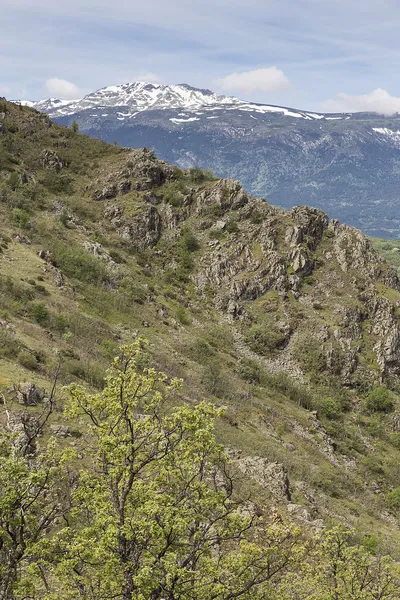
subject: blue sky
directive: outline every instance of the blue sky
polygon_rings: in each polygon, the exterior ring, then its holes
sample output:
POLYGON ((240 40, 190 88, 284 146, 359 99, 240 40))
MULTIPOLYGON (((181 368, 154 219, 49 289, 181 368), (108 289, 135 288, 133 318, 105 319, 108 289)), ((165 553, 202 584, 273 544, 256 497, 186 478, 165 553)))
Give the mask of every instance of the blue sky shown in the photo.
POLYGON ((61 0, 1 0, 2 32, 0 39, 0 93, 10 98, 38 99, 50 96, 79 97, 100 87, 142 79, 165 83, 186 83, 255 101, 318 110, 376 110, 388 114, 400 110, 400 46, 398 39, 400 24, 400 2, 396 0, 214 0, 61 0))

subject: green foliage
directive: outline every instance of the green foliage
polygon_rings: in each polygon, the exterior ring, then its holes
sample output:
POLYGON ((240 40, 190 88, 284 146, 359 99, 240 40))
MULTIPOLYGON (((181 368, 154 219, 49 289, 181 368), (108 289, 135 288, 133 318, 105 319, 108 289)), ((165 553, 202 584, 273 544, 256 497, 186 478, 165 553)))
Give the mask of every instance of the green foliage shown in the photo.
POLYGON ((196 237, 191 230, 187 228, 183 228, 181 232, 181 236, 179 242, 180 246, 184 252, 194 252, 199 250, 200 246, 199 242, 196 237))
POLYGON ((386 499, 390 507, 394 510, 399 510, 400 508, 400 487, 397 487, 386 494, 386 499))
POLYGON ((367 397, 365 401, 365 405, 366 409, 370 412, 380 412, 387 413, 392 411, 394 407, 393 394, 384 386, 380 386, 371 391, 367 397))
POLYGON ((73 193, 73 189, 72 180, 71 176, 67 173, 62 172, 57 172, 53 170, 47 170, 43 176, 41 180, 41 184, 50 192, 54 194, 62 194, 69 195, 73 193))
POLYGON ((194 167, 189 169, 189 179, 195 183, 201 183, 205 181, 211 181, 215 180, 215 178, 212 171, 210 170, 202 170, 200 167, 196 166, 194 167))
POLYGON ((0 358, 15 358, 18 354, 19 346, 12 333, 7 329, 0 327, 0 358))
POLYGON ((33 355, 29 352, 25 350, 21 350, 18 355, 17 359, 19 363, 20 364, 24 367, 30 370, 36 370, 38 367, 38 363, 34 355, 33 355))
POLYGON ((27 211, 21 208, 14 208, 11 213, 11 219, 14 224, 18 227, 22 229, 26 229, 29 227, 30 217, 27 211))
POLYGON ((10 174, 7 181, 8 186, 14 191, 16 191, 20 184, 20 179, 18 173, 14 171, 10 173, 10 174))
POLYGON ((69 245, 62 242, 57 242, 52 248, 52 254, 57 265, 65 275, 83 282, 97 284, 108 282, 109 277, 106 266, 103 262, 99 260, 80 247, 69 245))
POLYGON ((48 322, 49 317, 49 313, 46 307, 43 303, 40 302, 36 302, 31 304, 30 309, 30 313, 37 323, 44 325, 48 322))
POLYGON ((71 450, 60 450, 60 442, 47 437, 47 424, 54 406, 51 398, 41 416, 31 420, 25 415, 15 430, 0 430, 0 597, 4 600, 40 599, 47 600, 96 600, 100 598, 120 598, 124 600, 234 600, 396 600, 400 582, 398 566, 388 557, 376 556, 376 544, 373 538, 362 546, 355 545, 349 532, 342 527, 324 530, 309 541, 302 538, 298 529, 277 523, 273 524, 249 512, 234 493, 227 457, 215 438, 215 420, 222 416, 222 410, 209 403, 173 406, 170 400, 180 390, 181 382, 149 368, 143 340, 138 339, 133 345, 123 347, 107 373, 105 389, 92 395, 82 386, 70 385, 66 417, 86 423, 78 471, 76 467, 76 454, 71 450))
POLYGON ((317 375, 326 369, 326 359, 320 342, 314 338, 307 335, 302 335, 297 338, 293 348, 294 353, 300 365, 306 373, 310 373, 314 379, 319 376, 317 375))
POLYGON ((252 359, 242 359, 239 364, 238 373, 242 379, 246 381, 251 384, 260 384, 262 379, 262 372, 260 366, 258 362, 252 359))
POLYGON ((298 383, 286 373, 280 372, 266 376, 266 380, 265 384, 280 392, 302 407, 308 409, 312 409, 314 405, 314 399, 312 393, 304 386, 298 383))
POLYGON ((72 131, 76 134, 79 130, 79 126, 76 120, 73 120, 71 126, 72 131))
POLYGON ((278 330, 274 324, 270 323, 266 323, 261 325, 257 324, 251 326, 246 335, 246 341, 250 348, 255 352, 262 355, 267 356, 282 348, 286 342, 287 336, 278 330))

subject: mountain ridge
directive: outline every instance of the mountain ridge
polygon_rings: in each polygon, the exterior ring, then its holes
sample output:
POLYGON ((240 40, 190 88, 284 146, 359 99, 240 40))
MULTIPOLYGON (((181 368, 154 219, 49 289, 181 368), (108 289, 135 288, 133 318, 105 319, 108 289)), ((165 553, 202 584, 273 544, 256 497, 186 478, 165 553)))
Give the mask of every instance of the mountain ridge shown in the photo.
POLYGON ((325 211, 329 216, 350 224, 374 237, 400 239, 400 119, 398 115, 387 117, 374 113, 329 114, 251 103, 183 85, 172 86, 144 82, 104 88, 73 103, 55 99, 37 103, 36 108, 47 113, 59 123, 69 126, 76 120, 81 131, 109 142, 129 147, 150 147, 163 159, 184 169, 196 166, 213 169, 217 176, 239 179, 248 192, 268 199, 271 203, 288 208, 300 204, 310 205, 325 211))

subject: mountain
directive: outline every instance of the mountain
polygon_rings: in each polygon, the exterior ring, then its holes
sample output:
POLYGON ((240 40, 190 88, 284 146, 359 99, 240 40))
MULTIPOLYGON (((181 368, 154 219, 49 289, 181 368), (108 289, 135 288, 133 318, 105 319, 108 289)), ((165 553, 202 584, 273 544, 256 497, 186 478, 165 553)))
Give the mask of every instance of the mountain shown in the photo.
POLYGON ((375 549, 400 557, 399 501, 400 421, 400 284, 396 270, 374 250, 368 238, 354 228, 339 223, 314 208, 298 206, 286 212, 250 195, 234 180, 217 179, 199 168, 183 171, 156 158, 152 150, 115 147, 55 124, 43 113, 2 101, 0 107, 0 389, 9 415, 39 415, 44 395, 48 394, 58 369, 57 406, 49 425, 62 444, 78 445, 86 421, 66 423, 62 414, 63 386, 74 381, 93 391, 102 389, 105 370, 121 344, 131 342, 138 334, 149 339, 148 360, 171 377, 183 378, 183 389, 176 401, 190 406, 206 399, 227 408, 217 425, 218 441, 228 448, 240 476, 239 491, 280 520, 293 519, 310 532, 338 520, 355 528, 358 541, 370 540, 375 549))
POLYGON ((271 203, 288 208, 300 203, 311 205, 376 237, 393 238, 400 237, 400 116, 384 117, 373 113, 325 114, 247 102, 185 85, 165 85, 138 82, 104 88, 75 101, 69 102, 52 99, 31 104, 37 109, 46 112, 59 123, 69 126, 76 119, 81 130, 91 136, 130 147, 145 146, 154 149, 161 158, 182 168, 196 166, 213 169, 216 175, 238 179, 249 192, 268 199, 271 203))

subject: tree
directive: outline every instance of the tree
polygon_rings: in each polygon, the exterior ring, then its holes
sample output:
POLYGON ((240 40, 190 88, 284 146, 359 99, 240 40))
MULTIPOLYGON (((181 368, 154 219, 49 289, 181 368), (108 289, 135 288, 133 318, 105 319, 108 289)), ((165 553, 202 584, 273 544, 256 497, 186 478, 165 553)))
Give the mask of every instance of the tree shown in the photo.
POLYGON ((308 558, 297 571, 291 574, 281 586, 279 600, 398 600, 399 596, 400 575, 399 568, 388 556, 373 556, 364 548, 357 545, 351 544, 351 532, 343 526, 337 526, 330 530, 324 531, 316 536, 313 548, 308 558))
POLYGON ((74 133, 78 133, 79 129, 79 126, 76 120, 73 120, 71 126, 72 129, 74 133))
POLYGON ((40 553, 39 546, 59 518, 66 513, 68 502, 68 471, 64 468, 68 453, 59 451, 55 440, 51 439, 41 448, 39 442, 54 406, 54 386, 51 395, 41 414, 35 417, 26 413, 18 418, 7 410, 4 397, 2 403, 5 407, 6 427, 0 432, 0 600, 12 600, 18 596, 25 597, 31 587, 29 572, 30 565, 36 562, 40 553))
POLYGON ((285 571, 294 558, 293 548, 299 543, 297 533, 282 526, 264 530, 255 514, 246 513, 234 499, 232 484, 223 450, 216 442, 213 430, 215 419, 221 415, 221 410, 206 402, 193 406, 180 406, 167 410, 169 396, 181 386, 178 380, 168 381, 165 374, 141 367, 143 345, 140 340, 130 346, 124 347, 108 373, 104 391, 90 396, 85 389, 76 385, 71 387, 68 414, 75 419, 78 415, 88 420, 91 440, 89 468, 81 474, 75 498, 79 511, 75 513, 75 525, 63 529, 57 537, 60 560, 52 575, 59 578, 59 588, 70 598, 121 598, 125 600, 218 600, 267 598, 266 593, 285 571))

